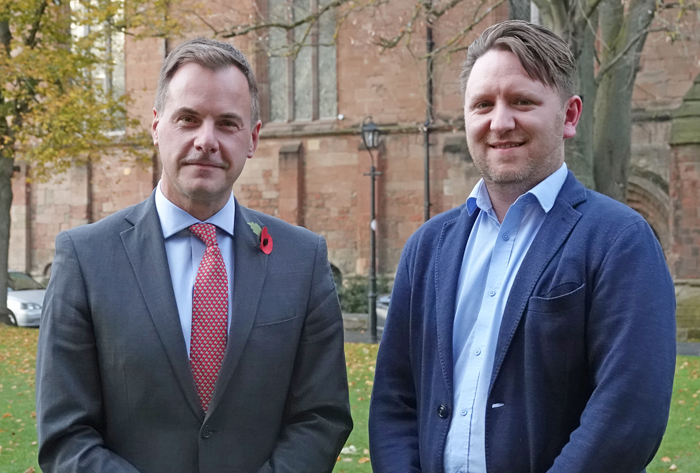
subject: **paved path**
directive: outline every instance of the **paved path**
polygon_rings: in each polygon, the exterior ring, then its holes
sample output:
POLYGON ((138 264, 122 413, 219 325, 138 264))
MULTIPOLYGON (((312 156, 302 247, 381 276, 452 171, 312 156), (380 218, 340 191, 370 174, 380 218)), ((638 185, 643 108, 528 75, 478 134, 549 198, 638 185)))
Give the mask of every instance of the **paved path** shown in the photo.
MULTIPOLYGON (((371 343, 371 338, 369 330, 345 330, 345 343, 371 343)), ((381 339, 381 331, 378 331, 378 338, 381 339)))
POLYGON ((700 343, 696 342, 677 342, 677 355, 694 356, 700 356, 700 343))

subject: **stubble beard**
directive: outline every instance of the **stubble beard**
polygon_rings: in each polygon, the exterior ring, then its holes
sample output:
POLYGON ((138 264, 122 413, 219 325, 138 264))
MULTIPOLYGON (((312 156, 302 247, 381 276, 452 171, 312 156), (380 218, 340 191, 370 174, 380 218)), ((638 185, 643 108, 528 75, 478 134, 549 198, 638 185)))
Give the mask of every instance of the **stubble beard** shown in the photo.
MULTIPOLYGON (((474 165, 484 180, 490 188, 497 188, 508 189, 512 192, 516 190, 522 195, 540 183, 560 167, 563 160, 557 156, 564 152, 563 141, 560 148, 544 150, 547 157, 528 154, 523 167, 510 171, 497 171, 487 158, 488 150, 481 154, 467 139, 467 144, 473 159, 474 165)), ((559 130, 552 131, 553 137, 561 134, 559 130)))

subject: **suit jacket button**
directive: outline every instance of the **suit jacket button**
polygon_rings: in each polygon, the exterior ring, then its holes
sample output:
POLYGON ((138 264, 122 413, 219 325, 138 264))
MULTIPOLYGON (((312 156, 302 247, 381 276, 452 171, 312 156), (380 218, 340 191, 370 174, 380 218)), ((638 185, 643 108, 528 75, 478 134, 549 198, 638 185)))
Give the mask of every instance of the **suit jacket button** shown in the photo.
POLYGON ((443 419, 448 417, 449 411, 448 413, 448 408, 444 405, 440 405, 437 409, 438 416, 443 419))
POLYGON ((201 431, 201 434, 202 438, 206 439, 210 438, 212 431, 212 430, 211 426, 207 424, 208 425, 204 425, 201 431))

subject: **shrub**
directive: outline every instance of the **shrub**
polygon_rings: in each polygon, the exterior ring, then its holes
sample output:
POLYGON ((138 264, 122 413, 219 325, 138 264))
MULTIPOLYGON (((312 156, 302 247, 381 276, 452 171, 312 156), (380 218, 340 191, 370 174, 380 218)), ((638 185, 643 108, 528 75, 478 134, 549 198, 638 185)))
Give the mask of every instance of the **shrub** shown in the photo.
MULTIPOLYGON (((369 281, 368 277, 360 276, 352 276, 345 279, 340 287, 337 288, 342 310, 347 313, 368 313, 368 297, 369 281)), ((377 277, 377 295, 390 294, 390 279, 384 276, 377 277)))

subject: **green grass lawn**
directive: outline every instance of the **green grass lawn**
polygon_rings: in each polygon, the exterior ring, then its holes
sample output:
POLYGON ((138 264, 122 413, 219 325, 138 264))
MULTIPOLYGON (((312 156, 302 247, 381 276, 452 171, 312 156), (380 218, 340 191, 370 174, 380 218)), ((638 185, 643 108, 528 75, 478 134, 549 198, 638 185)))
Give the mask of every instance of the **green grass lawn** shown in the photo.
POLYGON ((38 330, 10 327, 0 324, 0 473, 31 473, 40 471, 37 461, 37 443, 35 405, 35 370, 38 330))
MULTIPOLYGON (((38 330, 17 328, 0 325, 0 473, 38 473, 34 392, 35 356, 38 330)), ((647 469, 648 473, 673 471, 692 473, 700 472, 700 357, 678 357, 670 419, 666 434, 656 457, 647 469)), ((377 345, 346 344, 346 353, 350 391, 350 398, 355 426, 343 452, 339 457, 334 473, 372 473, 369 458, 367 424, 369 401, 373 382, 377 345)))
POLYGON ((333 473, 371 473, 372 471, 369 459, 368 440, 368 427, 367 422, 369 411, 369 401, 373 384, 375 363, 378 345, 358 344, 346 344, 345 347, 349 386, 350 398, 354 428, 340 456, 333 473))
POLYGON ((676 373, 674 381, 674 390, 669 421, 663 441, 656 456, 647 469, 648 473, 672 471, 695 473, 700 472, 700 357, 688 357, 678 356, 677 361, 676 373))

